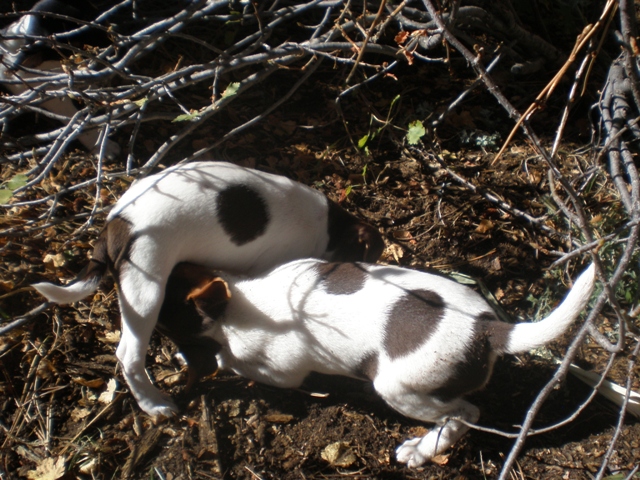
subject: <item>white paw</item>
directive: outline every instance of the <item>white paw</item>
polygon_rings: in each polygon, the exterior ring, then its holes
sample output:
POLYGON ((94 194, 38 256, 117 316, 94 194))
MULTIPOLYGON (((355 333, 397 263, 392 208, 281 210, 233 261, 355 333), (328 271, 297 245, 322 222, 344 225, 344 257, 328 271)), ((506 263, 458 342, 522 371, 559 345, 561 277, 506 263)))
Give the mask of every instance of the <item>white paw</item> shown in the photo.
POLYGON ((178 409, 174 402, 167 396, 162 395, 158 398, 153 399, 147 398, 138 400, 138 404, 143 411, 149 415, 159 420, 163 418, 168 418, 173 416, 178 410, 178 409))
POLYGON ((418 437, 406 441, 396 449, 396 457, 398 462, 407 464, 408 467, 415 468, 424 464, 430 457, 425 456, 419 449, 420 442, 423 440, 422 437, 418 437))

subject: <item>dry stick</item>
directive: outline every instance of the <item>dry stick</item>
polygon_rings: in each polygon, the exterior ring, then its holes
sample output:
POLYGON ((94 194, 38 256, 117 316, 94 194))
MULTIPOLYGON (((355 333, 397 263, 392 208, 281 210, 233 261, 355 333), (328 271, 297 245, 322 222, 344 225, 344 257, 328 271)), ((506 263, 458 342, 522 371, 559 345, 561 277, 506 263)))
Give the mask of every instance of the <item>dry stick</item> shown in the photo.
POLYGON ((636 106, 640 107, 640 91, 638 87, 640 80, 637 69, 636 59, 639 52, 637 46, 635 37, 637 33, 635 26, 635 6, 633 2, 630 4, 628 0, 620 0, 620 25, 623 38, 623 45, 624 49, 623 58, 623 63, 627 77, 631 80, 630 87, 636 106))
POLYGON ((627 185, 623 177, 621 170, 620 153, 622 142, 621 133, 618 125, 619 115, 616 115, 617 105, 622 103, 621 107, 628 106, 625 97, 624 92, 619 85, 624 83, 624 78, 622 74, 623 70, 616 59, 609 69, 606 84, 599 103, 603 126, 607 133, 606 142, 608 145, 607 154, 609 162, 610 175, 620 195, 620 200, 630 216, 633 210, 633 205, 629 193, 626 189, 627 185))
MULTIPOLYGON (((614 365, 616 354, 612 354, 604 370, 600 375, 600 379, 592 388, 592 390, 588 397, 578 406, 574 412, 563 420, 549 426, 530 430, 528 436, 540 435, 555 430, 572 422, 585 410, 599 392, 599 389, 606 379, 606 376, 614 365)), ((512 433, 506 432, 496 429, 484 427, 471 423, 459 417, 451 417, 451 419, 456 420, 475 430, 494 434, 513 439, 517 438, 520 433, 512 433)))
MULTIPOLYGON (((560 258, 552 263, 548 268, 551 269, 558 267, 572 259, 591 250, 594 250, 601 247, 606 242, 612 240, 626 230, 637 224, 637 221, 632 221, 625 225, 618 228, 612 233, 579 247, 567 253, 554 251, 550 252, 560 256, 560 258)), ((622 242, 625 240, 620 240, 617 242, 622 242)))
MULTIPOLYGON (((522 448, 532 424, 543 403, 561 380, 565 378, 571 363, 581 347, 582 343, 595 319, 600 313, 607 299, 607 294, 604 290, 599 296, 592 310, 566 352, 564 360, 552 378, 539 393, 536 399, 529 409, 522 426, 522 430, 503 465, 499 480, 507 480, 508 474, 516 460, 517 456, 522 448)), ((632 258, 633 248, 627 248, 620 259, 616 270, 609 281, 613 285, 618 284, 632 258)), ((640 234, 639 225, 633 225, 627 244, 636 245, 640 234)))
POLYGON ((308 70, 281 99, 275 102, 263 112, 241 125, 227 132, 222 138, 212 145, 201 149, 191 155, 180 162, 181 163, 189 162, 215 148, 216 148, 231 137, 243 131, 247 128, 260 122, 268 115, 289 99, 299 88, 315 71, 319 66, 323 59, 319 58, 308 70))
POLYGON ((125 396, 125 393, 121 392, 113 399, 113 401, 106 405, 103 409, 99 411, 93 419, 81 427, 79 431, 66 445, 58 454, 60 456, 64 455, 69 448, 74 445, 75 441, 79 438, 92 426, 101 418, 115 405, 125 396))
POLYGON ((143 177, 151 171, 169 151, 172 148, 181 140, 200 126, 203 122, 222 110, 220 109, 235 99, 241 93, 254 86, 280 68, 276 65, 272 65, 259 72, 251 75, 242 80, 236 94, 221 98, 198 116, 198 120, 193 122, 178 133, 173 135, 161 145, 146 163, 141 168, 137 170, 139 176, 143 177))
POLYGON ((607 466, 610 459, 614 452, 614 447, 620 436, 626 412, 626 408, 630 397, 632 384, 631 380, 636 362, 635 361, 640 350, 640 342, 636 342, 636 345, 632 353, 629 358, 626 390, 624 399, 620 408, 620 412, 617 425, 611 440, 607 451, 602 462, 601 467, 594 480, 599 480, 603 478, 607 466))
POLYGON ((495 157, 492 163, 493 164, 501 157, 517 131, 522 125, 524 121, 529 119, 531 115, 543 105, 550 97, 571 65, 576 60, 577 54, 600 28, 602 25, 607 23, 607 18, 609 11, 617 5, 617 0, 609 0, 595 25, 588 25, 577 38, 573 49, 568 59, 554 77, 538 95, 534 101, 521 116, 514 127, 500 150, 495 157))
MULTIPOLYGON (((569 114, 570 109, 575 101, 581 77, 590 64, 589 60, 591 60, 595 57, 588 53, 584 58, 574 77, 574 81, 564 107, 559 127, 558 127, 553 145, 550 154, 553 159, 555 157, 561 141, 569 114)), ((587 83, 588 77, 584 77, 583 85, 587 83)))
MULTIPOLYGON (((520 218, 539 228, 547 234, 566 239, 566 235, 546 225, 544 218, 536 218, 510 205, 492 193, 473 184, 451 170, 440 156, 431 153, 429 156, 436 160, 451 178, 472 192, 480 195, 487 200, 515 217, 520 218)), ((415 152, 425 160, 425 154, 416 148, 415 152)))
POLYGON ((352 68, 345 81, 345 84, 349 84, 349 83, 359 64, 365 52, 366 47, 369 42, 371 36, 381 18, 385 8, 386 0, 381 0, 378 11, 374 20, 367 32, 365 37, 359 50, 355 63, 352 68))
POLYGON ((48 308, 54 304, 49 302, 44 302, 44 303, 28 312, 22 316, 17 318, 11 322, 7 324, 0 326, 0 335, 3 335, 13 330, 22 326, 34 318, 48 309, 48 308))
MULTIPOLYGON (((455 109, 477 86, 483 83, 482 79, 478 78, 454 100, 440 116, 430 124, 434 127, 437 127, 446 117, 449 113, 455 109)), ((487 73, 490 73, 500 60, 502 56, 501 52, 493 59, 486 69, 487 73)))
POLYGON ((549 188, 553 199, 560 209, 569 220, 570 221, 578 226, 580 225, 578 217, 574 214, 560 197, 557 192, 555 185, 554 177, 553 173, 550 168, 547 173, 548 179, 549 188))
MULTIPOLYGON (((570 361, 576 353, 580 342, 587 332, 587 328, 583 327, 580 334, 572 343, 569 350, 573 355, 568 355, 554 377, 539 394, 527 415, 522 429, 503 466, 500 476, 500 480, 506 480, 519 452, 522 448, 533 421, 541 406, 553 389, 555 383, 566 375, 570 361)), ((487 74, 477 58, 449 32, 430 0, 422 0, 427 9, 449 43, 461 53, 479 74, 490 92, 505 109, 510 116, 519 121, 521 117, 487 74)), ((576 193, 560 172, 552 159, 542 146, 540 140, 530 128, 525 118, 522 124, 525 132, 538 151, 543 157, 571 198, 580 222, 580 227, 589 242, 593 239, 580 201, 576 193)), ((595 308, 588 317, 588 323, 592 323, 602 307, 606 298, 606 294, 602 294, 598 303, 599 308, 595 308)), ((631 241, 637 241, 638 231, 634 228, 630 237, 631 241)), ((598 273, 602 272, 599 261, 594 257, 598 273)), ((627 258, 624 264, 625 266, 631 258, 627 258)))
MULTIPOLYGON (((517 121, 522 118, 515 108, 511 104, 488 74, 480 62, 479 58, 471 52, 449 31, 430 0, 423 0, 423 2, 447 41, 459 51, 472 66, 476 71, 485 84, 489 91, 503 107, 512 118, 517 121)), ((524 131, 535 147, 538 152, 545 160, 554 173, 556 177, 572 200, 575 207, 577 216, 580 220, 580 227, 588 241, 592 241, 592 235, 588 227, 588 223, 580 200, 577 194, 572 187, 566 180, 555 164, 553 160, 542 146, 541 142, 525 120, 522 124, 524 131)))
MULTIPOLYGON (((77 111, 63 131, 60 137, 57 138, 48 154, 40 161, 37 168, 42 170, 37 176, 25 185, 15 190, 14 195, 18 194, 41 182, 52 169, 54 165, 69 144, 79 135, 82 128, 88 121, 90 117, 90 113, 84 110, 77 111), (85 118, 76 126, 76 120, 85 113, 85 118), (41 167, 44 163, 44 168, 41 167)), ((32 174, 36 168, 28 173, 32 174)))

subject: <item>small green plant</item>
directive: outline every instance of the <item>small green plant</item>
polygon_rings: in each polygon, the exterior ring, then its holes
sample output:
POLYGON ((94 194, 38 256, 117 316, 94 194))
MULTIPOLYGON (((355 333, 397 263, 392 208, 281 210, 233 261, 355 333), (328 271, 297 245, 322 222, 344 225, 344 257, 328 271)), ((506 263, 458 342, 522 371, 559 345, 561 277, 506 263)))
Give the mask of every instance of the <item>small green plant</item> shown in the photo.
POLYGON ((390 124, 391 117, 392 117, 391 113, 394 106, 401 97, 400 95, 396 95, 390 104, 386 119, 382 120, 372 114, 370 120, 369 132, 358 140, 358 148, 364 151, 366 155, 370 155, 368 144, 381 134, 390 124), (372 129, 374 121, 382 125, 376 129, 372 129))
POLYGON ((415 120, 409 124, 407 133, 406 138, 409 145, 414 145, 418 144, 421 138, 426 134, 426 130, 423 124, 420 120, 415 120))
POLYGON ((28 180, 27 175, 23 174, 17 174, 5 183, 0 184, 0 204, 7 204, 10 200, 17 189, 27 184, 28 180))

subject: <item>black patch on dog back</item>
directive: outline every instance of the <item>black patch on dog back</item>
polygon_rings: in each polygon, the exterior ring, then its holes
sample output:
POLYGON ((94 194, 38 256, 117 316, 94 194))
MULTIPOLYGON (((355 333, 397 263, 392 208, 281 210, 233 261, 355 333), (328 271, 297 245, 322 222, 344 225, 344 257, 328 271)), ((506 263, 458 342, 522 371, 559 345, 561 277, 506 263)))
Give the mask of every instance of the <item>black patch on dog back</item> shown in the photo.
POLYGON ((229 236, 232 242, 239 246, 249 243, 263 234, 266 230, 270 217, 266 202, 260 194, 253 189, 243 184, 230 186, 219 192, 217 199, 217 212, 218 218, 224 230, 229 236))
POLYGON ((470 344, 462 359, 453 366, 453 372, 442 386, 432 391, 431 395, 445 402, 482 388, 490 377, 496 356, 491 345, 492 326, 500 322, 491 319, 496 317, 492 314, 487 312, 480 315, 474 325, 474 330, 470 340, 470 344))
POLYGON ((393 359, 409 354, 417 349, 426 342, 435 331, 445 312, 445 303, 440 295, 435 292, 427 290, 415 290, 409 292, 397 301, 392 309, 385 327, 384 344, 387 354, 393 359))
POLYGON ((373 381, 377 375, 379 359, 377 353, 369 353, 362 358, 359 364, 356 368, 355 372, 356 376, 368 379, 373 381))
POLYGON ((353 294, 359 291, 363 288, 367 278, 367 272, 359 265, 352 263, 323 263, 317 265, 316 269, 323 285, 327 293, 334 295, 348 295, 353 294))

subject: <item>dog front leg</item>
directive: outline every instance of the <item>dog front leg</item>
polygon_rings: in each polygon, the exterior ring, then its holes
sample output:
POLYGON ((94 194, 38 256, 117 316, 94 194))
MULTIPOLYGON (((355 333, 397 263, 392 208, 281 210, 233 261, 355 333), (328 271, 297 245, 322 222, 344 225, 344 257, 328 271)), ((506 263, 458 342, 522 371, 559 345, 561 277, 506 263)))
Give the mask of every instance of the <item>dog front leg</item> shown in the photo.
MULTIPOLYGON (((125 282, 121 285, 119 298, 122 318, 121 337, 116 353, 122 367, 125 379, 140 408, 149 415, 156 417, 172 415, 177 409, 172 400, 153 385, 145 369, 145 360, 150 338, 156 324, 163 297, 163 288, 156 283, 147 281, 143 289, 145 294, 137 294, 142 290, 129 288, 129 282, 125 282)), ((134 280, 133 285, 142 285, 134 280)), ((127 280, 131 280, 131 274, 127 280)))

